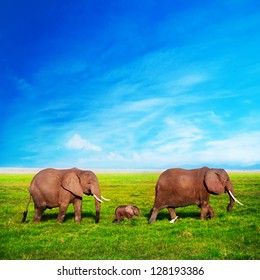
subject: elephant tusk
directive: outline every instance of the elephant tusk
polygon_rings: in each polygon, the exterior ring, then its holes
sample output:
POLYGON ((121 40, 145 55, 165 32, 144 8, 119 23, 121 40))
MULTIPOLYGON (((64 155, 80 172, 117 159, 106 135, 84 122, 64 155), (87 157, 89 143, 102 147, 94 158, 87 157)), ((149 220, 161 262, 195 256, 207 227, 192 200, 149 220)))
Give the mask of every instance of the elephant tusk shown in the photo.
POLYGON ((110 199, 104 198, 102 195, 101 198, 106 201, 110 201, 110 199))
POLYGON ((244 205, 236 199, 232 193, 232 192, 228 190, 228 191, 230 195, 233 199, 235 201, 241 205, 244 205))
POLYGON ((95 194, 92 195, 96 198, 95 199, 102 203, 103 201, 98 198, 95 194))
POLYGON ((168 223, 174 223, 178 218, 178 216, 177 216, 168 223))

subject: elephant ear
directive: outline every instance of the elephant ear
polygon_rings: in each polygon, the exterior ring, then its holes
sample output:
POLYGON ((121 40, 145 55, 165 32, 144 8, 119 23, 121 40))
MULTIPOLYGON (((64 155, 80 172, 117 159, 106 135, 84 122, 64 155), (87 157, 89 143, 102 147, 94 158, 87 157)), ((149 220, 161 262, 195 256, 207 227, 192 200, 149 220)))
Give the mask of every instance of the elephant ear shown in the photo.
POLYGON ((62 178, 62 182, 61 180, 62 187, 75 195, 81 197, 83 197, 83 193, 82 188, 80 184, 78 176, 73 172, 67 172, 62 178))
POLYGON ((131 215, 132 215, 133 217, 134 213, 132 206, 126 206, 126 212, 131 215))
POLYGON ((225 189, 220 180, 220 178, 218 175, 217 170, 211 169, 210 169, 206 172, 205 177, 205 183, 209 192, 215 194, 219 194, 224 193, 225 189))

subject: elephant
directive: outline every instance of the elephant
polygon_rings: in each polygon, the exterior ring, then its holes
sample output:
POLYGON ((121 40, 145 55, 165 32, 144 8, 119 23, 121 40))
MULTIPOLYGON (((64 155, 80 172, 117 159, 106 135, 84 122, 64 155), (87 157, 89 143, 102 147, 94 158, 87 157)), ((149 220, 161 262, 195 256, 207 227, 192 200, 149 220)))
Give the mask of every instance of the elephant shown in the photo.
POLYGON ((139 220, 140 218, 140 213, 139 208, 133 205, 121 205, 117 207, 115 211, 115 218, 113 222, 118 222, 124 219, 124 218, 128 218, 128 219, 132 220, 134 215, 138 216, 139 220))
POLYGON ((34 176, 31 182, 29 190, 30 196, 26 209, 24 212, 22 222, 25 222, 28 211, 28 207, 32 197, 34 202, 34 211, 35 209, 34 221, 37 222, 41 221, 42 214, 47 208, 51 209, 59 206, 59 213, 57 218, 57 222, 63 222, 69 204, 73 203, 74 208, 75 222, 81 223, 82 201, 83 194, 89 195, 93 195, 95 199, 95 205, 96 211, 95 222, 98 223, 100 218, 101 199, 109 200, 101 196, 101 193, 97 177, 92 171, 86 171, 75 168, 67 169, 58 169, 48 168, 42 170, 34 176))
POLYGON ((178 168, 169 169, 165 171, 160 175, 155 188, 155 196, 154 205, 151 211, 151 215, 149 220, 149 224, 155 222, 158 213, 162 208, 167 208, 170 214, 172 224, 177 218, 174 208, 183 207, 194 204, 199 206, 201 210, 200 218, 203 220, 208 218, 212 219, 214 216, 214 211, 209 202, 210 194, 216 195, 228 192, 230 198, 230 202, 227 208, 228 211, 232 210, 235 201, 240 204, 244 205, 236 199, 234 195, 234 188, 230 179, 227 173, 224 169, 213 169, 205 167, 189 170, 178 168))

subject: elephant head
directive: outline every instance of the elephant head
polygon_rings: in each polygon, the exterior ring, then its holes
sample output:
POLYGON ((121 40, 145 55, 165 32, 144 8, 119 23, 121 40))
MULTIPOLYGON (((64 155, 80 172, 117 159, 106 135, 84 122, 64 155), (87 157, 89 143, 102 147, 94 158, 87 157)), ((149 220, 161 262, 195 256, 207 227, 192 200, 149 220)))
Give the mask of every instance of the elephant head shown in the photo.
POLYGON ((74 169, 67 173, 63 176, 61 183, 63 188, 67 190, 75 195, 79 197, 83 197, 83 194, 89 195, 93 195, 95 199, 96 212, 96 216, 95 220, 97 224, 99 222, 100 212, 100 203, 103 201, 100 199, 109 200, 101 196, 101 193, 97 177, 96 176, 93 172, 89 171, 83 171, 78 169, 74 169))
POLYGON ((208 188, 209 193, 217 195, 226 192, 228 192, 230 198, 230 202, 227 208, 228 211, 232 210, 235 201, 240 204, 244 205, 236 199, 234 195, 234 188, 230 179, 227 173, 224 169, 208 169, 205 174, 205 180, 204 180, 207 190, 208 188))
POLYGON ((140 214, 139 210, 136 206, 128 205, 130 206, 126 206, 125 211, 132 216, 136 215, 137 216, 138 216, 140 220, 140 214))

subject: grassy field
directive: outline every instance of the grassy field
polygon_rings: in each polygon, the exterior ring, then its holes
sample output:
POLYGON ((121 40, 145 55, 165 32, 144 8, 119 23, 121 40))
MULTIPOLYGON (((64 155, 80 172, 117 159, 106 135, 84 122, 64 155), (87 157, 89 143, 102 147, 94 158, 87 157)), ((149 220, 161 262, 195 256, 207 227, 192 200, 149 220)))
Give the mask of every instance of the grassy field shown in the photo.
POLYGON ((245 260, 260 259, 259 240, 260 229, 259 220, 260 173, 230 173, 237 197, 245 206, 235 204, 233 211, 227 213, 226 208, 229 200, 228 195, 211 196, 211 203, 215 211, 216 217, 208 222, 199 220, 200 212, 198 206, 191 206, 177 209, 178 222, 174 224, 169 224, 169 215, 167 210, 161 211, 155 224, 149 225, 148 221, 149 213, 154 201, 154 186, 159 174, 141 173, 137 174, 97 174, 103 195, 112 200, 102 204, 100 224, 95 224, 94 219, 95 212, 93 198, 84 196, 83 203, 83 218, 81 224, 75 224, 72 204, 69 207, 64 224, 56 224, 58 209, 46 210, 41 223, 33 223, 33 202, 30 206, 26 224, 21 224, 22 214, 28 200, 28 187, 33 175, 0 175, 0 259, 21 259, 25 260, 46 259, 55 260, 69 259, 116 260, 143 259, 177 259, 181 260, 204 259, 213 260, 241 259, 245 260), (135 218, 133 222, 126 220, 117 224, 113 223, 115 208, 120 204, 135 204, 141 210, 141 220, 135 218))

